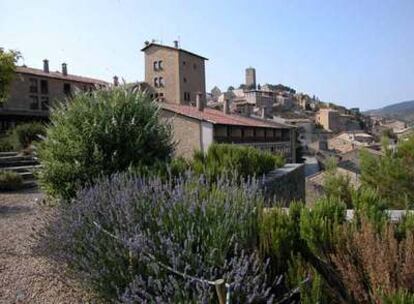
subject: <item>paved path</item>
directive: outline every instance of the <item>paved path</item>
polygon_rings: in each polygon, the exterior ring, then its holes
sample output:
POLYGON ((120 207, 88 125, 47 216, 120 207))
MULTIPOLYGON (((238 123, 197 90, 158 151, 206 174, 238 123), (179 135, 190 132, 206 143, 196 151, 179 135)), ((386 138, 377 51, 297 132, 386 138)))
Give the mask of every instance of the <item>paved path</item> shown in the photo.
POLYGON ((0 303, 87 303, 86 297, 79 296, 80 292, 75 289, 75 284, 71 283, 59 273, 46 258, 33 254, 31 248, 34 245, 31 236, 32 230, 40 226, 42 221, 38 219, 51 210, 46 207, 41 207, 38 202, 42 199, 42 194, 36 191, 29 193, 0 193, 0 303))

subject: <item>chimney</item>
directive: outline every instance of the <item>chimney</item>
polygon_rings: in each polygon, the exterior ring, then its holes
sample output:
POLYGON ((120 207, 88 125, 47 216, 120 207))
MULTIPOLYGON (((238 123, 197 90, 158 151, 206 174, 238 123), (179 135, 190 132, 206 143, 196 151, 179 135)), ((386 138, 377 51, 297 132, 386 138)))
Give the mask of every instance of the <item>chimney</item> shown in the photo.
POLYGON ((116 87, 120 86, 119 85, 119 80, 117 76, 115 75, 113 78, 113 85, 116 87))
POLYGON ((147 46, 151 43, 147 40, 143 43, 145 43, 145 46, 147 46))
POLYGON ((63 76, 67 76, 68 75, 67 68, 67 64, 66 63, 62 63, 62 72, 63 76))
POLYGON ((223 113, 226 114, 230 114, 230 104, 229 106, 230 100, 227 98, 225 98, 223 105, 223 113))
POLYGON ((44 59, 43 62, 43 70, 45 73, 49 73, 49 61, 46 59, 44 59))
POLYGON ((202 94, 201 93, 197 93, 196 96, 196 104, 197 110, 202 111, 204 110, 204 102, 202 98, 202 94))
POLYGON ((179 47, 179 45, 178 40, 174 40, 174 47, 178 49, 179 47))

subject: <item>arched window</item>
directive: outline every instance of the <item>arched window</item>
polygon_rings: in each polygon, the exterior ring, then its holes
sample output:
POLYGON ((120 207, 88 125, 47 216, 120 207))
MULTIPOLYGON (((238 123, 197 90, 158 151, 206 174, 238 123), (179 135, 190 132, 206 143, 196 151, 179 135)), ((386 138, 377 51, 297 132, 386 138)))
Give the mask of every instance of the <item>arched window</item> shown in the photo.
POLYGON ((160 87, 164 87, 165 83, 164 79, 162 78, 164 77, 159 77, 159 85, 160 87))
POLYGON ((158 87, 159 86, 159 82, 157 77, 155 78, 154 79, 154 87, 158 87))
POLYGON ((161 60, 159 61, 158 62, 158 69, 163 69, 163 61, 161 60))

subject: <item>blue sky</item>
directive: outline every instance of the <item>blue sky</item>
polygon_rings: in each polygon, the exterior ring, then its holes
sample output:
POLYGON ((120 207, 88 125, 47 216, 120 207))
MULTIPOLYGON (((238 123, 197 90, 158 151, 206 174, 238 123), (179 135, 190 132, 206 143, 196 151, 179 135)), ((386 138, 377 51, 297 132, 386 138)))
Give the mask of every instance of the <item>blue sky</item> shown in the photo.
POLYGON ((146 40, 156 39, 171 46, 173 40, 180 38, 181 47, 200 54, 210 59, 206 64, 207 87, 209 91, 214 84, 225 90, 230 85, 237 86, 244 81, 244 69, 249 66, 255 66, 259 83, 282 83, 326 101, 330 101, 349 106, 358 106, 364 109, 380 107, 390 103, 414 99, 414 0, 337 0, 235 1, 231 0, 187 1, 159 0, 155 1, 109 0, 73 0, 69 1, 23 0, 0 0, 0 46, 19 50, 23 53, 25 65, 41 68, 43 58, 49 58, 52 71, 59 69, 62 62, 67 62, 70 73, 110 80, 115 73, 129 81, 144 80, 144 59, 140 49, 146 40))

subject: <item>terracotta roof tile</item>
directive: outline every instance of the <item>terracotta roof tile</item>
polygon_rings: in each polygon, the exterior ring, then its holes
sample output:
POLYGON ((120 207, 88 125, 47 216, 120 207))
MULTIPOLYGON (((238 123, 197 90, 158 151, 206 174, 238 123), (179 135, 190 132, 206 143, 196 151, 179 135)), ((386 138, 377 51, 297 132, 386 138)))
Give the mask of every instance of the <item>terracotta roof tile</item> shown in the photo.
POLYGON ((95 79, 87 77, 80 76, 74 75, 69 74, 66 76, 59 72, 53 72, 51 71, 47 73, 40 69, 37 69, 28 67, 20 66, 21 67, 16 67, 16 72, 19 73, 28 74, 43 77, 59 79, 84 83, 94 84, 109 85, 109 83, 102 80, 95 79))
POLYGON ((161 108, 181 115, 193 118, 198 120, 207 121, 213 124, 233 125, 242 126, 260 127, 271 128, 283 128, 287 129, 292 128, 290 126, 263 120, 259 119, 250 118, 244 117, 238 115, 230 114, 225 114, 221 111, 205 107, 203 111, 199 111, 196 107, 192 106, 174 104, 160 103, 161 108))

